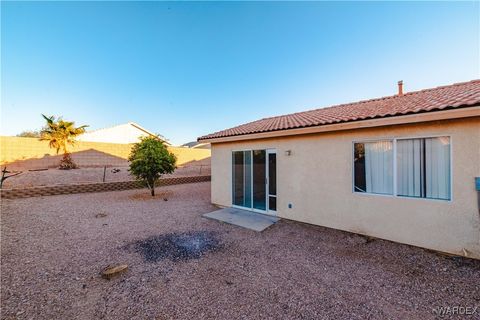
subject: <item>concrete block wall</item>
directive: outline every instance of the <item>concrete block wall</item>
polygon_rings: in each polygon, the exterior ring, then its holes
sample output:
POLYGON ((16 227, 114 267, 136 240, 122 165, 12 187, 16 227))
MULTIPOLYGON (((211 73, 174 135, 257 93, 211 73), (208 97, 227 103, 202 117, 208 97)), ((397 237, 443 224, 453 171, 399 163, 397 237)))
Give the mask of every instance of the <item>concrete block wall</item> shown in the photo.
MULTIPOLYGON (((42 186, 36 187, 12 189, 0 189, 0 199, 13 199, 33 197, 68 194, 86 193, 95 192, 116 191, 132 189, 144 188, 144 185, 138 181, 124 181, 120 182, 94 183, 71 184, 67 185, 42 186)), ((169 178, 160 179, 156 185, 159 186, 163 186, 181 184, 203 182, 210 181, 211 177, 208 175, 203 176, 193 176, 169 178)))
MULTIPOLYGON (((57 155, 55 150, 50 148, 47 141, 40 141, 36 138, 32 138, 0 136, 0 165, 4 166, 6 165, 13 170, 27 170, 57 167, 62 155, 57 155)), ((132 144, 125 144, 92 142, 78 141, 71 150, 73 160, 81 167, 125 166, 129 165, 127 160, 132 148, 132 144)), ((195 149, 176 147, 169 147, 169 150, 177 156, 177 166, 183 166, 210 158, 211 152, 207 149, 195 149)))

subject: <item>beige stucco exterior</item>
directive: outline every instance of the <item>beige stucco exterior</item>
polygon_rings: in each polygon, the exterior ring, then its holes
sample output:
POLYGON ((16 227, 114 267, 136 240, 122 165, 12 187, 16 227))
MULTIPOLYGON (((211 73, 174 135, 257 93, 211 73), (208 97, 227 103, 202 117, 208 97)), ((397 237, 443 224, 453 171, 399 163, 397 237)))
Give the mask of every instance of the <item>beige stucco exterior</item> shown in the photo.
POLYGON ((480 116, 466 119, 434 121, 422 123, 320 133, 294 136, 220 143, 212 143, 212 203, 222 206, 231 206, 232 202, 231 186, 232 182, 232 150, 251 149, 277 149, 277 213, 280 217, 357 233, 450 253, 469 256, 480 259, 480 215, 474 181, 474 177, 480 177, 480 116), (354 141, 390 138, 439 136, 446 135, 451 136, 452 170, 452 201, 409 198, 355 193, 352 190, 353 161, 352 146, 354 141), (292 151, 290 157, 286 153, 287 149, 292 151))

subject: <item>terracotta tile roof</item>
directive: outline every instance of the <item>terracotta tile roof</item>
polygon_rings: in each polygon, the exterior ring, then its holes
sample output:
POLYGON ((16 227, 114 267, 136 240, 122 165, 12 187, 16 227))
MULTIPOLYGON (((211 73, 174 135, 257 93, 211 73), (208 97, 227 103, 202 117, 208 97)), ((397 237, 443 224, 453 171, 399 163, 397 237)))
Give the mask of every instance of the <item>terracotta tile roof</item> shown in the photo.
POLYGON ((480 79, 467 82, 406 93, 400 96, 398 95, 339 105, 274 117, 266 118, 207 135, 197 138, 201 140, 242 135, 257 133, 308 127, 378 118, 397 116, 417 113, 437 111, 446 109, 466 107, 480 104, 480 79))

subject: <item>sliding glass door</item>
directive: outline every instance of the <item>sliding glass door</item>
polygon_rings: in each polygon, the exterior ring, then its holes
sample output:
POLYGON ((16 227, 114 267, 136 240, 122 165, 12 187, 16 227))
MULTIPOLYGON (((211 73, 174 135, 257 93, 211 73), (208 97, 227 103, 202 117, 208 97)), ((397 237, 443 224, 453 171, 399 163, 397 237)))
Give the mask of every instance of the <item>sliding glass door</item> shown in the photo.
POLYGON ((252 194, 251 189, 251 151, 235 151, 232 156, 233 170, 233 204, 238 206, 247 207, 251 207, 251 198, 252 194))
POLYGON ((275 150, 248 150, 246 151, 234 151, 232 154, 232 204, 236 206, 243 207, 262 212, 276 211, 276 155, 275 150))

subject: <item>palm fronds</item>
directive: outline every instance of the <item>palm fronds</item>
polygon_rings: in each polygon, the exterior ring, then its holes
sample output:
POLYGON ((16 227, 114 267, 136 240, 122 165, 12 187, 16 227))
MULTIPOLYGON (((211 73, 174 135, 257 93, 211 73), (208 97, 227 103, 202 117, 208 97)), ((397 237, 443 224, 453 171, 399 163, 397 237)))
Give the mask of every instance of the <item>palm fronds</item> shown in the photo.
POLYGON ((57 119, 53 116, 48 117, 42 114, 42 116, 46 121, 46 126, 41 130, 40 137, 40 141, 49 141, 49 146, 54 149, 56 149, 57 155, 61 149, 64 153, 68 153, 67 147, 74 145, 77 137, 85 132, 86 125, 75 127, 75 123, 71 121, 65 121, 60 117, 57 119))
POLYGON ((62 117, 56 118, 53 116, 48 117, 42 114, 42 117, 45 119, 46 123, 45 127, 41 131, 39 140, 44 141, 48 141, 50 148, 55 149, 57 154, 61 151, 66 155, 68 155, 68 146, 74 146, 77 137, 85 132, 86 125, 75 127, 75 123, 71 121, 66 121, 61 118, 62 117))

